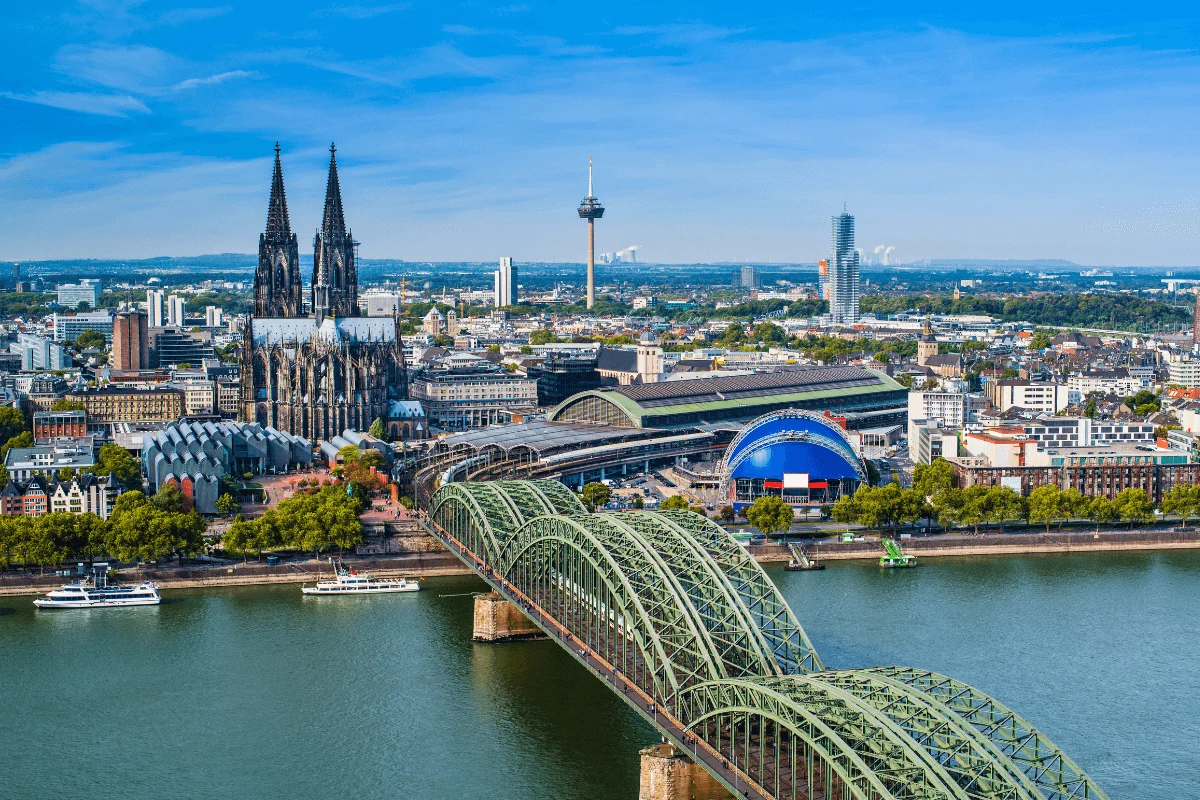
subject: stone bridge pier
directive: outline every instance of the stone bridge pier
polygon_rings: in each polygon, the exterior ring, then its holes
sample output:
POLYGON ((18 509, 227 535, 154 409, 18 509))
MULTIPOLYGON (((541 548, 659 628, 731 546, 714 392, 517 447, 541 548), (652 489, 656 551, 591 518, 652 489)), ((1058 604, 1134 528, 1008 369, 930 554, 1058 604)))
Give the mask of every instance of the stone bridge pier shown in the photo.
POLYGON ((545 638, 544 634, 523 612, 497 592, 492 592, 476 595, 474 599, 473 632, 472 640, 482 642, 501 642, 545 638))
POLYGON ((641 753, 639 800, 731 800, 734 796, 687 755, 671 744, 666 743, 644 748, 641 753))

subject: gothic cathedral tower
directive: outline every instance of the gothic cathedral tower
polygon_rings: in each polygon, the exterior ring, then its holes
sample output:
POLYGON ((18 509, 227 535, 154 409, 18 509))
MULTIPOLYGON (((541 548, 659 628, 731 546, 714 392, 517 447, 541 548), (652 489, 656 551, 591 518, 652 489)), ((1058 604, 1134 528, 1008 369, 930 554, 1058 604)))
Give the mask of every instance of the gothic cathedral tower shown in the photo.
POLYGON ((325 316, 352 317, 359 314, 357 303, 358 294, 355 258, 355 244, 351 232, 346 228, 336 162, 336 147, 332 146, 323 221, 314 241, 314 267, 312 283, 312 306, 319 325, 325 316))
POLYGON ((279 143, 276 143, 274 169, 266 229, 260 236, 259 256, 255 279, 254 316, 262 318, 299 317, 303 315, 302 285, 297 236, 291 232, 281 167, 279 143))

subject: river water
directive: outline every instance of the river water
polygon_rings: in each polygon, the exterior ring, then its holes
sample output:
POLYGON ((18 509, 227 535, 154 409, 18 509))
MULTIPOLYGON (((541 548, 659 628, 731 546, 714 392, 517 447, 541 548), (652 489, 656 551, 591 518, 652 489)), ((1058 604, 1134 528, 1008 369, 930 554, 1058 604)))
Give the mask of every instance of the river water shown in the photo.
MULTIPOLYGON (((420 798, 424 800, 637 798, 638 749, 657 740, 653 731, 555 645, 545 642, 479 646, 470 642, 473 578, 428 579, 419 595, 302 599, 297 585, 167 591, 159 608, 38 612, 27 598, 0 598, 0 798, 420 798)), ((823 573, 771 572, 830 667, 902 664, 934 669, 974 684, 1015 708, 1065 748, 1117 800, 1173 800, 1200 796, 1200 552, 926 560, 918 570, 884 572, 872 565, 831 563, 823 573)))

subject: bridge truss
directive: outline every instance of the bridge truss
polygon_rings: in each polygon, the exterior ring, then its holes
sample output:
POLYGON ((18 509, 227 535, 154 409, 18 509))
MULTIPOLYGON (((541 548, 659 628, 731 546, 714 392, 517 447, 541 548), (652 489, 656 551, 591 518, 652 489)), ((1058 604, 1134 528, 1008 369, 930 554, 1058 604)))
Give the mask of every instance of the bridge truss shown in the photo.
POLYGON ((739 797, 821 800, 1108 800, 1094 782, 1061 750, 1014 712, 968 685, 931 672, 899 667, 827 671, 790 608, 768 577, 722 527, 690 511, 589 514, 572 492, 553 480, 447 483, 435 493, 429 515, 433 532, 467 564, 696 761, 739 797))

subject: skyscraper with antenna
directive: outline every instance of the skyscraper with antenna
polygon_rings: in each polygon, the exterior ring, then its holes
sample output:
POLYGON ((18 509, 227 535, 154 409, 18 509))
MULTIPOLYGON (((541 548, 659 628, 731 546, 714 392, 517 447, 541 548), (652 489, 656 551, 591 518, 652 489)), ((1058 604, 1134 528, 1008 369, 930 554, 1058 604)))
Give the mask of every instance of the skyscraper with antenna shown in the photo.
POLYGON ((588 228, 587 292, 586 308, 590 309, 594 306, 595 298, 595 264, 594 221, 603 216, 605 210, 593 193, 593 166, 591 157, 589 157, 589 176, 588 195, 581 203, 578 210, 579 218, 587 220, 588 228))

